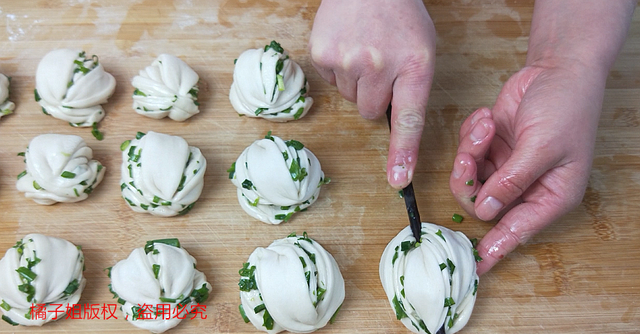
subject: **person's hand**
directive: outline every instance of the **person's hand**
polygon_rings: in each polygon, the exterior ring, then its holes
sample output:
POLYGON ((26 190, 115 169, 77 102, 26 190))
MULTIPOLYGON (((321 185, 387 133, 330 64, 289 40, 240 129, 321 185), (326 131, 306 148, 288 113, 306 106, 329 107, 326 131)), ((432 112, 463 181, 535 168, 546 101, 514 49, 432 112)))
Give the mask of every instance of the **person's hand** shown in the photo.
POLYGON ((309 48, 313 65, 324 79, 336 86, 341 95, 348 100, 356 103, 360 114, 367 119, 377 118, 385 114, 388 104, 392 103, 392 128, 387 166, 387 175, 390 185, 397 188, 403 188, 411 181, 417 160, 418 149, 424 125, 428 98, 434 71, 435 57, 435 28, 421 0, 356 0, 352 1, 334 0, 323 0, 316 14, 309 42, 309 48))
POLYGON ((462 207, 474 217, 483 220, 500 219, 478 244, 478 253, 484 260, 478 263, 478 274, 483 274, 517 246, 525 242, 540 230, 580 204, 586 188, 592 161, 595 138, 603 96, 605 74, 594 75, 592 69, 576 66, 573 70, 529 66, 522 69, 506 82, 492 110, 485 108, 478 109, 464 121, 460 129, 459 146, 450 179, 450 189, 462 207))

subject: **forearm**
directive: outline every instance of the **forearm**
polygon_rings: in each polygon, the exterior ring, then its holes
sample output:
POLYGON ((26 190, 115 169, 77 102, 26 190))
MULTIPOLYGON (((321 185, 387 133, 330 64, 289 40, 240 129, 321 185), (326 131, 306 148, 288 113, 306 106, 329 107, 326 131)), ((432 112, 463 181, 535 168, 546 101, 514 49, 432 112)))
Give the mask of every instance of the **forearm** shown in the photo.
POLYGON ((578 66, 585 68, 594 73, 606 76, 624 42, 634 9, 636 5, 636 0, 539 0, 535 2, 527 59, 527 65, 536 65, 546 67, 554 67, 558 66, 572 69, 578 66))

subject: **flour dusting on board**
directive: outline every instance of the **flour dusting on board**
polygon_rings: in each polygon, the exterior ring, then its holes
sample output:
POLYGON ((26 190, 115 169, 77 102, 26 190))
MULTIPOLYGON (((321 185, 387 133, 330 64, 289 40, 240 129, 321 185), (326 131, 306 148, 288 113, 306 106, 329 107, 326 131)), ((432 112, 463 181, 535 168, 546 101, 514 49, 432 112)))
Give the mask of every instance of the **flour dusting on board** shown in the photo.
POLYGON ((31 20, 28 15, 21 15, 9 13, 5 14, 3 13, 0 7, 0 15, 4 14, 6 22, 7 39, 12 42, 26 39, 25 36, 32 30, 34 26, 41 22, 41 20, 31 20))

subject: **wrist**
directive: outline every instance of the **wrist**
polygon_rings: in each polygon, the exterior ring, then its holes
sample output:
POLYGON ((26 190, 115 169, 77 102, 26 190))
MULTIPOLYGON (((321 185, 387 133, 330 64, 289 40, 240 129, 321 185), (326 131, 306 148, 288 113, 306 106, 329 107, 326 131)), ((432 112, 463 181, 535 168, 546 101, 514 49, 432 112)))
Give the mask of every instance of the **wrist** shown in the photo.
POLYGON ((613 64, 624 42, 635 5, 635 1, 630 0, 607 2, 596 0, 537 0, 535 4, 527 57, 527 65, 538 66, 548 68, 562 68, 580 72, 584 68, 590 73, 606 76, 613 64))

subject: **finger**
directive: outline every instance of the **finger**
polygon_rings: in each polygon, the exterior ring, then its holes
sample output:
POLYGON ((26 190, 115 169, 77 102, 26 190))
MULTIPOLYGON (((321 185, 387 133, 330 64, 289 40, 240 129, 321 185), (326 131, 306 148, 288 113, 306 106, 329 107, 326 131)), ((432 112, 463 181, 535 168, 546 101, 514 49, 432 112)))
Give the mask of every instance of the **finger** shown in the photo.
POLYGON ((337 72, 335 76, 336 86, 340 94, 347 100, 354 103, 357 101, 357 90, 356 79, 344 73, 337 72))
MULTIPOLYGON (((479 177, 482 178, 485 173, 485 161, 494 138, 495 134, 495 124, 491 118, 484 117, 478 119, 475 123, 468 128, 466 133, 460 135, 460 140, 458 148, 458 153, 466 152, 471 155, 478 167, 479 177)), ((481 112, 475 116, 482 115, 481 112)))
POLYGON ((325 39, 316 37, 317 32, 313 30, 307 47, 309 51, 310 59, 312 65, 323 79, 332 85, 336 85, 335 75, 333 70, 335 67, 335 62, 334 60, 336 56, 335 49, 329 47, 329 43, 325 39))
POLYGON ((391 82, 386 82, 378 76, 361 77, 357 83, 357 104, 359 112, 365 119, 375 119, 384 115, 391 99, 391 82))
POLYGON ((503 217, 480 241, 477 246, 478 254, 483 260, 477 263, 477 271, 478 275, 482 275, 489 270, 519 245, 523 244, 531 237, 560 217, 568 211, 561 206, 549 204, 533 202, 525 202, 516 206, 503 217))
POLYGON ((313 66, 316 70, 319 75, 326 81, 332 85, 336 86, 336 80, 334 72, 331 69, 318 65, 312 60, 311 62, 313 66))
POLYGON ((425 75, 407 76, 399 76, 394 83, 393 90, 391 128, 389 154, 387 164, 387 175, 389 184, 396 188, 403 188, 411 182, 416 165, 419 146, 425 122, 426 109, 431 83, 431 76, 433 72, 428 70, 425 75))
POLYGON ((462 142, 464 136, 469 133, 470 129, 474 126, 479 119, 488 118, 492 118, 492 111, 488 108, 484 107, 476 110, 471 115, 467 117, 461 126, 459 133, 459 142, 462 142))
POLYGON ((475 196, 481 185, 477 178, 478 173, 477 169, 477 165, 473 157, 468 152, 458 153, 455 159, 450 178, 449 186, 454 197, 465 211, 475 218, 475 212, 474 208, 475 196))
POLYGON ((538 146, 528 142, 521 142, 512 153, 508 160, 493 173, 484 184, 477 197, 475 205, 475 210, 479 219, 484 220, 490 220, 495 218, 501 210, 521 196, 539 177, 550 169, 557 161, 552 158, 541 159, 540 156, 548 156, 538 146))

